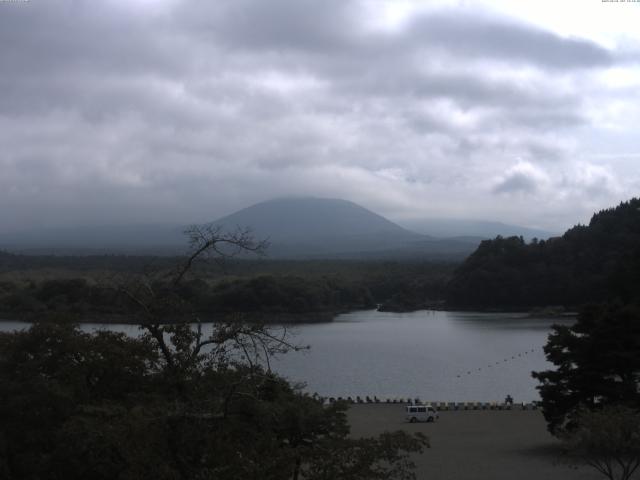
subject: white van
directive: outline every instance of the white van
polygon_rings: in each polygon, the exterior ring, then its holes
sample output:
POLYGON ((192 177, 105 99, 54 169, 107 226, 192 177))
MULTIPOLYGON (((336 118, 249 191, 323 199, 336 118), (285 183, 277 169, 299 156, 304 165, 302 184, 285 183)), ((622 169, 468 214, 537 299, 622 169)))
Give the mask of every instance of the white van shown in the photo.
POLYGON ((438 412, 430 405, 407 405, 406 408, 406 420, 412 423, 417 422, 432 422, 439 418, 438 412))

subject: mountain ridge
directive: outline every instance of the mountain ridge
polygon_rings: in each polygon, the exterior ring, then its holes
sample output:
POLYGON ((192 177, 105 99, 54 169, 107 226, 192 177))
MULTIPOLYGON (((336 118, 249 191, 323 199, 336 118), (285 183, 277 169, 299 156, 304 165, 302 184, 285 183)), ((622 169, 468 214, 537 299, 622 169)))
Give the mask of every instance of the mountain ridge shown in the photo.
POLYGON ((421 235, 406 229, 376 213, 348 200, 329 198, 303 197, 285 197, 272 199, 249 206, 212 222, 213 224, 231 228, 238 226, 250 226, 253 232, 258 235, 262 234, 268 236, 271 240, 284 241, 291 243, 302 239, 307 240, 311 237, 323 238, 335 237, 338 231, 340 236, 352 236, 378 234, 391 234, 418 239, 421 235))
POLYGON ((428 233, 428 235, 439 238, 466 237, 480 237, 484 239, 489 239, 494 238, 499 235, 504 237, 515 236, 521 236, 526 240, 532 240, 533 238, 544 239, 559 235, 558 233, 536 228, 525 227, 518 225, 507 224, 502 222, 483 220, 460 219, 432 218, 411 219, 397 222, 406 228, 419 233, 428 233))
MULTIPOLYGON (((281 197, 254 204, 212 221, 211 225, 221 225, 228 230, 249 227, 257 239, 268 239, 271 244, 267 255, 276 258, 416 258, 461 259, 471 253, 484 237, 469 235, 440 238, 413 231, 351 201, 333 198, 303 197, 281 197)), ((153 224, 105 225, 50 228, 0 235, 0 247, 14 252, 32 254, 106 254, 110 253, 168 255, 183 253, 186 247, 185 226, 155 223, 153 224)))

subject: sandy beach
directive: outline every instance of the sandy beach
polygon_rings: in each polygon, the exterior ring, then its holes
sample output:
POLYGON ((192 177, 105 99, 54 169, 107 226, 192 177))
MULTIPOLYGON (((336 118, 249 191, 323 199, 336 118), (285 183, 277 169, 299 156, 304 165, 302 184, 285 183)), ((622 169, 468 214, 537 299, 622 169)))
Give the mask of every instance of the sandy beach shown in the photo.
POLYGON ((476 480, 480 479, 501 480, 579 480, 595 480, 603 478, 596 471, 587 466, 576 467, 563 459, 558 442, 548 432, 541 412, 528 410, 494 411, 490 410, 470 411, 442 411, 438 422, 411 424, 404 421, 404 405, 392 404, 359 404, 350 406, 348 416, 353 436, 369 436, 400 429, 410 432, 421 431, 430 438, 431 447, 415 457, 417 468, 417 478, 421 480, 476 480))

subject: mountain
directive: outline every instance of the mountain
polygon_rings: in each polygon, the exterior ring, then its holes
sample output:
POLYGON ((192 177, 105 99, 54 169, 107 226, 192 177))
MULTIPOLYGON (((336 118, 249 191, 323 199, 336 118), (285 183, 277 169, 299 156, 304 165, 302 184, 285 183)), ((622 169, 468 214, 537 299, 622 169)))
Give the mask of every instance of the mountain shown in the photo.
POLYGON ((514 225, 505 224, 500 222, 490 221, 454 219, 430 218, 432 219, 421 219, 407 220, 399 222, 405 227, 413 231, 437 237, 447 238, 452 237, 478 237, 482 239, 492 239, 499 235, 504 237, 515 236, 521 236, 526 240, 530 240, 534 238, 545 239, 558 235, 552 232, 514 225))
MULTIPOLYGON (((407 259, 418 258, 459 260, 467 256, 481 242, 481 237, 461 237, 442 239, 414 232, 352 202, 336 199, 302 197, 274 199, 253 205, 212 222, 227 231, 249 227, 257 240, 269 240, 268 256, 274 258, 350 258, 369 259, 382 258, 407 259)), ((74 255, 114 253, 139 254, 180 254, 185 248, 184 226, 165 224, 140 224, 121 226, 92 226, 45 229, 0 236, 0 247, 15 252, 33 254, 61 254, 74 255)))
POLYGON ((267 254, 274 257, 325 256, 349 255, 358 252, 397 250, 426 237, 405 229, 381 216, 347 200, 318 198, 282 198, 259 203, 212 222, 228 230, 249 226, 257 239, 268 239, 271 245, 267 254))
POLYGON ((268 237, 275 242, 300 243, 318 243, 327 238, 363 237, 376 235, 407 240, 416 239, 422 236, 403 228, 370 210, 349 201, 336 199, 301 197, 303 198, 281 198, 258 203, 215 221, 214 224, 221 225, 228 229, 238 226, 250 226, 257 237, 268 237))
POLYGON ((447 300, 451 307, 478 308, 517 308, 556 305, 575 306, 590 302, 617 300, 624 302, 640 301, 640 198, 634 198, 615 207, 594 214, 588 226, 578 225, 566 231, 563 236, 526 244, 520 237, 500 238, 483 241, 477 249, 456 271, 447 288, 447 300))
POLYGON ((281 198, 256 204, 213 222, 227 230, 250 225, 254 236, 259 239, 268 239, 271 244, 267 255, 277 258, 347 258, 370 259, 382 258, 405 259, 421 258, 426 259, 459 260, 469 255, 482 239, 466 237, 443 239, 417 233, 402 227, 375 213, 350 201, 335 199, 302 197, 298 198, 281 198))

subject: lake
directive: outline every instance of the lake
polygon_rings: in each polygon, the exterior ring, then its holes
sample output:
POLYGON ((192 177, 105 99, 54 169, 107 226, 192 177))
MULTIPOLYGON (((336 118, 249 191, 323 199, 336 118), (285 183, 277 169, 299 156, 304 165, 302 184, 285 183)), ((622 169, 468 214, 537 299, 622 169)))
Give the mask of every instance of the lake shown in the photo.
MULTIPOLYGON (((293 381, 304 381, 308 391, 327 396, 377 396, 382 399, 389 397, 416 397, 432 401, 501 401, 509 393, 516 402, 540 399, 530 371, 547 369, 552 366, 546 362, 542 348, 553 323, 571 324, 572 319, 536 318, 526 314, 423 311, 407 313, 378 312, 373 310, 340 315, 331 323, 306 324, 287 327, 292 334, 294 343, 311 347, 308 351, 291 352, 272 361, 272 368, 293 381)), ((86 324, 83 329, 109 328, 135 335, 138 331, 137 326, 86 324)), ((24 328, 25 324, 14 322, 0 323, 0 329, 24 328)))
POLYGON ((273 364, 275 369, 292 380, 306 380, 309 391, 336 396, 419 397, 424 400, 439 401, 499 401, 509 394, 517 401, 529 401, 539 399, 531 371, 548 369, 552 366, 545 359, 543 349, 552 323, 572 324, 573 319, 532 318, 525 314, 424 311, 401 313, 363 311, 338 316, 333 323, 298 326, 293 329, 297 343, 311 345, 310 351, 285 355, 273 364))

